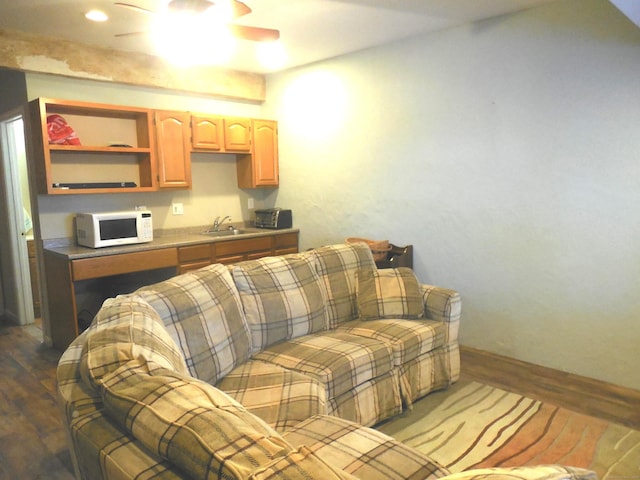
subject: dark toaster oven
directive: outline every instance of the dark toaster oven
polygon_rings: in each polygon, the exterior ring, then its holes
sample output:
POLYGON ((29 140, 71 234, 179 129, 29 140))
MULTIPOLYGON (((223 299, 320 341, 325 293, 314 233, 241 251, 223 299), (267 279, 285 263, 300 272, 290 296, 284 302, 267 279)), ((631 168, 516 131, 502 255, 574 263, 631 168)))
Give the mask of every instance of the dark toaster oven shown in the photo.
POLYGON ((292 211, 289 209, 272 208, 268 209, 255 210, 256 219, 255 217, 255 225, 257 228, 278 229, 292 228, 292 211))

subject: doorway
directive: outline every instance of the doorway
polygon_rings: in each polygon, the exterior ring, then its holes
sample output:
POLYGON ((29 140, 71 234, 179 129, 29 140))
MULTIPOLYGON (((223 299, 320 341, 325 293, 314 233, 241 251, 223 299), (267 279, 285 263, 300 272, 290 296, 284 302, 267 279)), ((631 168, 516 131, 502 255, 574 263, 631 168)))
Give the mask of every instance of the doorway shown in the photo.
POLYGON ((1 233, 0 266, 1 272, 0 283, 3 293, 5 314, 4 318, 13 324, 22 325, 34 323, 34 310, 32 288, 32 280, 27 242, 33 239, 33 227, 27 167, 23 109, 18 109, 0 116, 0 162, 2 174, 0 180, 2 184, 1 191, 4 209, 1 214, 5 219, 6 230, 1 233))

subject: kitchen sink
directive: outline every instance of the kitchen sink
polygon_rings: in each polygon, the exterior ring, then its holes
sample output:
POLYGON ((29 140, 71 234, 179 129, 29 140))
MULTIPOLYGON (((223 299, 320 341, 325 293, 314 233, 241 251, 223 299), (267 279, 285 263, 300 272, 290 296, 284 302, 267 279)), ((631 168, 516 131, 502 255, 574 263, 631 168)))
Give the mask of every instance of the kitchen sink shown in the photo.
POLYGON ((227 229, 229 230, 212 231, 208 231, 202 232, 206 235, 213 236, 229 236, 238 235, 246 233, 251 233, 247 231, 242 229, 227 229))

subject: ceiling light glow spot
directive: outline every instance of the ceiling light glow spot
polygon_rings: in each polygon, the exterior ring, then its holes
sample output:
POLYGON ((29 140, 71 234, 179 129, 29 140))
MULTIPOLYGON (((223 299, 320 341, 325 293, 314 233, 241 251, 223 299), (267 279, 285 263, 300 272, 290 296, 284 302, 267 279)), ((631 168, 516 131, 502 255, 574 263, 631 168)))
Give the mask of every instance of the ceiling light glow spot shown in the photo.
POLYGON ((283 44, 279 41, 275 41, 273 42, 259 42, 256 46, 256 54, 259 61, 264 67, 273 70, 277 69, 285 65, 288 57, 283 44))
POLYGON ((236 41, 224 24, 217 22, 212 24, 211 19, 208 15, 199 15, 188 12, 160 14, 152 33, 157 52, 174 65, 184 67, 199 65, 219 65, 228 61, 235 52, 236 48, 236 41))
POLYGON ((92 21, 97 22, 103 22, 107 21, 109 17, 108 16, 105 12, 104 12, 100 10, 94 9, 89 11, 85 14, 85 18, 92 21))

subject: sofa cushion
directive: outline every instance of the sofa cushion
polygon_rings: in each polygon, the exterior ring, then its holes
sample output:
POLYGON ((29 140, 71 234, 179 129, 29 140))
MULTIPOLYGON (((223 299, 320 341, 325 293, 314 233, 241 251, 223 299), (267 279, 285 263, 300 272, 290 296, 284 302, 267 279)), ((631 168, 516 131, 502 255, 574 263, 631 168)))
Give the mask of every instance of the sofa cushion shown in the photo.
POLYGON ((309 256, 300 254, 294 254, 276 257, 267 257, 256 260, 241 262, 231 267, 234 279, 239 292, 252 338, 253 352, 257 352, 273 344, 308 334, 325 330, 327 326, 325 306, 325 292, 309 256))
POLYGON ((325 389, 316 378, 270 363, 260 361, 250 360, 233 370, 217 383, 216 387, 224 391, 240 403, 250 412, 258 416, 277 431, 283 431, 314 415, 327 413, 327 402, 325 389))
POLYGON ((321 480, 356 480, 354 477, 340 470, 333 468, 319 458, 306 447, 302 446, 296 450, 289 453, 285 456, 275 460, 269 465, 262 468, 249 477, 249 480, 310 480, 314 479, 321 480))
POLYGON ((293 446, 305 445, 321 459, 335 468, 340 469, 360 479, 373 480, 386 480, 390 479, 405 480, 432 480, 448 475, 447 470, 416 450, 403 444, 380 432, 340 418, 327 416, 314 416, 286 432, 283 436, 293 446))
POLYGON ((90 386, 95 388, 103 377, 118 369, 122 364, 133 358, 144 358, 164 367, 185 374, 187 370, 184 360, 179 349, 164 327, 156 311, 146 302, 137 295, 123 295, 105 301, 89 328, 83 334, 85 341, 80 356, 80 375, 90 386))
POLYGON ((321 279, 325 286, 327 294, 327 311, 329 328, 334 328, 341 323, 357 319, 356 284, 356 271, 363 269, 375 270, 376 266, 370 249, 366 243, 357 243, 355 244, 340 244, 318 248, 313 251, 316 258, 316 268, 321 279))
POLYGON ((226 266, 215 264, 202 269, 182 274, 165 281, 141 289, 137 292, 158 312, 168 331, 182 350, 191 375, 212 384, 250 357, 251 343, 248 329, 236 287, 226 266))
POLYGON ((365 382, 388 372, 393 368, 393 357, 390 345, 375 339, 364 338, 334 330, 305 336, 274 345, 254 355, 254 359, 273 363, 318 379, 327 389, 327 399, 333 398, 365 382))
POLYGON ((362 269, 357 272, 357 303, 359 318, 364 320, 394 318, 401 319, 414 319, 421 318, 424 314, 423 301, 418 281, 414 273, 410 268, 401 267, 394 269, 362 269))
POLYGON ((181 375, 140 359, 133 359, 102 380, 102 394, 106 412, 120 427, 129 432, 149 450, 171 462, 189 475, 196 478, 214 478, 245 479, 261 467, 270 465, 274 459, 283 457, 293 450, 286 441, 257 417, 247 412, 244 407, 223 392, 208 384, 185 375, 181 375))
POLYGON ((384 320, 357 320, 343 324, 337 329, 351 334, 379 340, 392 345, 395 366, 399 366, 444 344, 445 336, 445 325, 441 322, 425 320, 382 319, 384 320))

